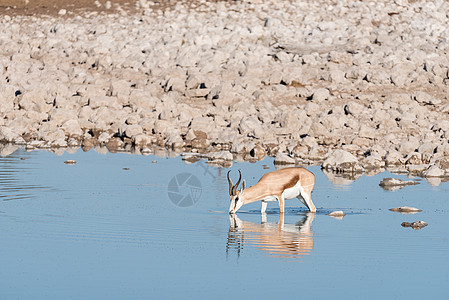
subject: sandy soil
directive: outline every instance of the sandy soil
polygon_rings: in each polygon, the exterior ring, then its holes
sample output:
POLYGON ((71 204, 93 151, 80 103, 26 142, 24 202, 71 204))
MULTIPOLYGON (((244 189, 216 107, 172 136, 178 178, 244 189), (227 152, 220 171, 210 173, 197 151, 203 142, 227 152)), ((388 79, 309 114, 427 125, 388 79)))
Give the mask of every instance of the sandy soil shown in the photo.
MULTIPOLYGON (((58 13, 61 9, 65 9, 69 13, 78 14, 81 12, 91 11, 106 12, 115 12, 118 4, 124 10, 132 11, 136 6, 136 0, 110 0, 111 6, 110 10, 105 8, 107 1, 103 0, 96 1, 103 5, 99 7, 94 0, 78 0, 76 1, 64 0, 0 0, 0 14, 17 15, 26 15, 30 16, 35 15, 46 15, 53 16, 58 15, 58 13)), ((155 1, 159 2, 161 7, 163 7, 171 4, 172 0, 155 1)))

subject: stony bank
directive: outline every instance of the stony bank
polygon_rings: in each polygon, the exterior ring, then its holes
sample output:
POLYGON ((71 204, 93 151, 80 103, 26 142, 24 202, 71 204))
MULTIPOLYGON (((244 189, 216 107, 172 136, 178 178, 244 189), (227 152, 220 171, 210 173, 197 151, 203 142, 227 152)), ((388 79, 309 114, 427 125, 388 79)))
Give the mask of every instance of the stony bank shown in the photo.
POLYGON ((247 159, 260 159, 267 155, 276 156, 279 163, 323 163, 323 167, 342 172, 357 172, 389 166, 408 172, 438 176, 449 175, 449 26, 449 3, 445 1, 273 1, 178 2, 162 9, 156 3, 140 0, 131 11, 116 5, 113 11, 107 13, 96 11, 74 14, 63 8, 57 16, 1 15, 0 20, 0 140, 32 148, 72 147, 80 146, 86 150, 98 145, 105 145, 111 150, 150 151, 152 145, 164 146, 179 152, 199 153, 211 159, 227 160, 238 154, 247 159))

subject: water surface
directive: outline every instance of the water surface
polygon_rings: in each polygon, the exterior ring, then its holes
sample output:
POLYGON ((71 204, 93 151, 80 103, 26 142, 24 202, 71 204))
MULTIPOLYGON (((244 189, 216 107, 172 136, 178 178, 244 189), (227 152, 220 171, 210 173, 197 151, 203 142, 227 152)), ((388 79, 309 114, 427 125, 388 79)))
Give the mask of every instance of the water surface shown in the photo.
MULTIPOLYGON (((433 186, 423 179, 420 184, 395 191, 385 191, 377 185, 385 176, 406 179, 403 175, 384 173, 369 177, 364 175, 355 181, 327 177, 316 165, 308 168, 316 174, 317 182, 312 198, 319 212, 309 214, 298 200, 286 200, 286 214, 280 218, 276 202, 269 203, 266 219, 260 215, 260 203, 243 206, 234 218, 227 214, 229 200, 225 168, 210 166, 203 161, 187 164, 179 158, 168 158, 169 154, 142 156, 119 153, 100 154, 93 151, 58 155, 44 151, 27 152, 19 150, 0 159, 0 227, 1 231, 0 256, 0 299, 169 299, 182 298, 219 299, 270 298, 277 297, 322 299, 335 298, 339 299, 420 298, 445 299, 449 276, 449 225, 448 182, 433 186), (404 205, 418 207, 424 211, 413 215, 404 215, 387 209, 404 205), (401 222, 427 221, 430 225, 420 230, 401 227, 401 222), (347 215, 341 220, 326 215, 335 210, 343 210, 347 215), (67 159, 76 160, 76 165, 63 164, 67 159), (179 205, 181 198, 186 205, 179 205)), ((257 163, 238 162, 233 164, 234 176, 240 168, 249 185, 253 185, 266 172, 275 169, 271 158, 257 163)))

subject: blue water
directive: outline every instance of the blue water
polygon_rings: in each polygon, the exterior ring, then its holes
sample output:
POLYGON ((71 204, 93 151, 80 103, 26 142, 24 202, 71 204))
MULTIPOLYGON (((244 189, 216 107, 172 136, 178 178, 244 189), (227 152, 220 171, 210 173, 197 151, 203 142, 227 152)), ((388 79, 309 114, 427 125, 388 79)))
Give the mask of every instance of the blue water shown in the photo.
MULTIPOLYGON (((406 179, 404 175, 394 175, 387 172, 370 177, 364 176, 345 185, 333 184, 317 165, 308 168, 316 174, 316 187, 312 197, 319 212, 310 215, 298 200, 288 200, 282 226, 276 203, 269 203, 266 221, 261 219, 259 203, 242 206, 235 220, 227 214, 229 202, 226 174, 228 169, 210 166, 204 160, 187 165, 179 157, 169 158, 169 154, 143 156, 120 153, 99 154, 93 151, 59 155, 44 151, 27 152, 20 150, 0 159, 0 299, 229 299, 266 298, 353 299, 446 299, 449 280, 449 183, 431 186, 424 179, 417 185, 394 191, 385 191, 377 185, 385 176, 406 179), (404 205, 420 208, 423 212, 413 215, 403 215, 387 209, 404 205), (401 227, 401 222, 427 221, 430 225, 420 230, 401 227), (335 210, 343 210, 347 215, 341 220, 326 215, 335 210), (190 204, 183 207, 175 204, 180 199, 190 204), (68 159, 77 161, 75 165, 63 164, 68 159)), ((238 162, 231 167, 234 177, 240 168, 248 185, 253 185, 266 172, 275 170, 271 158, 257 163, 238 162)))

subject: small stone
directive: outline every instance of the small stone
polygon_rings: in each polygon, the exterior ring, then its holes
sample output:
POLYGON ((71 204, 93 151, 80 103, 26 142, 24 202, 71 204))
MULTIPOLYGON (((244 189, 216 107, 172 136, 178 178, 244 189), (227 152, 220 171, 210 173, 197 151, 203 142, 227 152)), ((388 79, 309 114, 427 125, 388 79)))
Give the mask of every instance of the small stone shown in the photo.
POLYGON ((395 150, 392 150, 388 152, 387 153, 385 157, 385 161, 387 165, 400 165, 406 162, 403 156, 399 152, 395 150))
POLYGON ((255 158, 260 159, 264 158, 266 153, 265 149, 260 145, 256 145, 250 152, 250 155, 255 158))
POLYGON ((147 155, 153 152, 152 151, 150 148, 146 147, 142 149, 141 152, 142 154, 147 155))
POLYGON ((319 88, 321 89, 317 89, 313 94, 312 99, 314 102, 321 102, 325 100, 329 99, 330 95, 330 93, 328 89, 324 88, 319 88))
POLYGON ((416 92, 413 98, 413 99, 419 103, 424 104, 432 105, 436 105, 441 103, 441 100, 433 98, 433 97, 425 92, 419 91, 420 92, 416 92))
POLYGON ((365 169, 377 169, 382 168, 385 166, 385 162, 378 156, 369 156, 362 160, 362 164, 365 169))
POLYGON ((191 162, 191 163, 199 161, 201 159, 201 155, 196 153, 182 153, 181 156, 183 161, 191 162))
POLYGON ((328 214, 328 215, 332 217, 339 218, 341 218, 345 216, 346 214, 342 211, 334 211, 328 214))
POLYGON ((425 177, 443 177, 445 174, 445 172, 436 165, 431 165, 428 169, 422 172, 422 176, 425 177))
POLYGON ((363 170, 359 163, 357 158, 353 155, 345 150, 337 149, 327 157, 325 161, 322 164, 322 168, 339 172, 362 172, 363 170))
POLYGON ((378 184, 385 190, 391 190, 389 191, 401 189, 406 186, 409 185, 415 185, 419 184, 419 182, 410 180, 409 181, 405 181, 397 178, 385 178, 378 184))
POLYGON ((152 163, 157 163, 157 161, 155 160, 153 160, 152 163))
POLYGON ((212 152, 207 154, 206 156, 207 156, 209 160, 219 160, 232 161, 233 159, 233 154, 227 151, 222 151, 220 152, 212 152))
POLYGON ((359 116, 364 110, 364 106, 358 103, 354 102, 351 102, 347 104, 344 109, 346 113, 350 114, 354 116, 359 116))
POLYGON ((403 214, 412 214, 423 211, 417 208, 404 206, 401 207, 393 208, 389 209, 390 211, 399 212, 403 214))
POLYGON ((75 160, 74 160, 67 160, 63 162, 66 164, 72 165, 77 163, 76 162, 75 160))
POLYGON ((427 222, 423 221, 415 221, 413 222, 404 222, 400 225, 403 227, 410 227, 414 229, 414 230, 418 230, 423 228, 427 226, 428 224, 427 222))
POLYGON ((193 89, 191 90, 187 90, 185 93, 186 97, 191 98, 203 98, 207 96, 210 93, 211 89, 193 89))
POLYGON ((274 162, 274 164, 281 165, 291 164, 295 164, 296 163, 295 159, 291 157, 284 153, 279 152, 276 156, 274 162))

